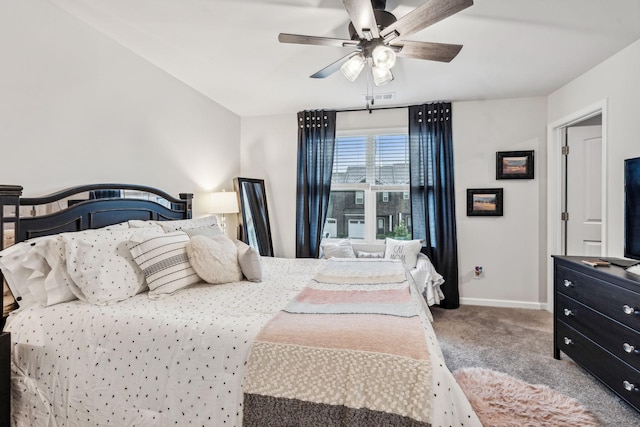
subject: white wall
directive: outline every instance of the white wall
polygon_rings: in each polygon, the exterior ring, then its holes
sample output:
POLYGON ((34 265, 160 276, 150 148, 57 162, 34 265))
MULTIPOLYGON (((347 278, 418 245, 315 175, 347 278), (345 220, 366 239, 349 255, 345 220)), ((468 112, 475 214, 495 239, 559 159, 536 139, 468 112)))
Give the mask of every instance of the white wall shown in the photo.
MULTIPOLYGON (((460 276, 460 289, 463 302, 498 305, 502 304, 538 307, 546 298, 546 282, 541 279, 540 250, 545 248, 544 226, 545 202, 545 184, 546 98, 524 99, 453 103, 453 128, 455 156, 460 276), (524 150, 536 149, 536 179, 529 181, 495 181, 495 151, 524 150), (466 188, 505 187, 505 216, 501 218, 466 218, 466 188), (485 267, 485 277, 480 280, 471 279, 471 272, 477 263, 485 267)), ((296 115, 242 118, 242 176, 265 179, 274 240, 274 249, 277 256, 295 257, 295 213, 297 132, 296 115)), ((407 127, 408 114, 406 109, 380 111, 339 113, 337 128, 342 130, 364 128, 407 127)))
POLYGON ((453 103, 453 128, 459 267, 459 284, 462 303, 499 306, 508 305, 537 308, 546 300, 545 264, 543 258, 546 246, 546 230, 544 226, 546 211, 546 98, 533 98, 464 102, 453 103), (535 150, 535 178, 531 180, 496 180, 496 151, 520 151, 535 150), (466 190, 470 188, 504 188, 503 217, 466 217, 466 190), (473 273, 475 266, 483 266, 483 274, 476 280, 473 273))
POLYGON ((265 179, 266 194, 275 256, 291 258, 295 258, 296 183, 297 157, 297 119, 296 114, 288 115, 253 117, 242 118, 241 146, 241 177, 265 179))
POLYGON ((623 163, 625 158, 640 157, 640 39, 625 49, 550 95, 548 99, 548 122, 553 123, 604 100, 607 106, 607 121, 603 127, 607 143, 606 164, 608 174, 604 183, 607 199, 606 226, 607 239, 606 246, 607 254, 611 256, 622 256, 624 241, 623 223, 624 219, 624 186, 623 163))
POLYGON ((74 185, 102 182, 138 183, 160 188, 176 196, 180 192, 195 192, 194 215, 206 213, 210 208, 207 193, 212 190, 232 189, 232 179, 240 171, 240 118, 84 24, 46 0, 3 0, 0 4, 0 141, 3 161, 0 170, 0 183, 22 185, 26 196, 35 196, 74 185))

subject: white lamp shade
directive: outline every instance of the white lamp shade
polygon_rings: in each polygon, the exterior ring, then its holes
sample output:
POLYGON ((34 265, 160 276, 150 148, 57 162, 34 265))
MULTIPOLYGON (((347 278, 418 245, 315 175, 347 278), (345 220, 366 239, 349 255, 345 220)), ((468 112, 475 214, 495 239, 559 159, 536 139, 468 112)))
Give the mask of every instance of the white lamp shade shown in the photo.
POLYGON ((392 68, 395 63, 396 59, 396 54, 392 49, 387 46, 379 45, 374 48, 372 52, 372 57, 375 67, 388 70, 392 68))
POLYGON ((390 70, 377 67, 373 66, 372 69, 372 73, 375 86, 381 86, 393 80, 393 76, 390 70))
POLYGON ((347 79, 351 81, 355 81, 364 67, 365 63, 365 57, 359 53, 354 55, 346 62, 341 66, 341 70, 343 74, 347 79))
POLYGON ((221 192, 215 192, 211 194, 212 213, 226 214, 227 213, 237 213, 239 212, 237 200, 237 192, 227 192, 223 191, 221 192))

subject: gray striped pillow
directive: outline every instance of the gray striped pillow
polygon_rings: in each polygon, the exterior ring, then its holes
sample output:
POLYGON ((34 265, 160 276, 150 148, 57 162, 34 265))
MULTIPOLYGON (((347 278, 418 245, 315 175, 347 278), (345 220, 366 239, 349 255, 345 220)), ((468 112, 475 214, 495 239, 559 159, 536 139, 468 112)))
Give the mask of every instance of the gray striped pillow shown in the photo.
POLYGON ((133 236, 129 242, 129 248, 134 259, 143 272, 150 290, 149 297, 156 298, 171 293, 188 286, 201 282, 201 280, 192 267, 187 257, 186 246, 190 240, 188 235, 181 231, 177 231, 150 237, 143 232, 133 236))

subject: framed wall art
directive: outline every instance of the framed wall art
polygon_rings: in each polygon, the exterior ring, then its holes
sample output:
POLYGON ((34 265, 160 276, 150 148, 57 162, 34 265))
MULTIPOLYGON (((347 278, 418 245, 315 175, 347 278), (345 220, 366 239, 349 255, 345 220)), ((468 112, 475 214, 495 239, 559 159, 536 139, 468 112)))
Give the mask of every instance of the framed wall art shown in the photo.
POLYGON ((514 151, 496 152, 496 179, 534 179, 534 150, 529 151, 514 151))
POLYGON ((503 216, 503 188, 491 188, 489 189, 467 189, 467 216, 503 216))

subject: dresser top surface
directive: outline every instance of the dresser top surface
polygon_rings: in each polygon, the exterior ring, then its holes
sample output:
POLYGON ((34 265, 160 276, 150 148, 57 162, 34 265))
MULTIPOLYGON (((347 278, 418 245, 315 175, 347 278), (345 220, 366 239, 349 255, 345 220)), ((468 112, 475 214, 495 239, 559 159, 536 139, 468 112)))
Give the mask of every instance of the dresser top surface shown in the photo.
POLYGON ((614 278, 626 282, 629 286, 639 287, 636 289, 640 290, 640 275, 628 272, 624 268, 612 265, 608 266, 593 267, 582 262, 584 260, 593 259, 598 257, 572 256, 565 256, 553 255, 555 262, 560 264, 565 265, 587 274, 607 280, 614 278))

